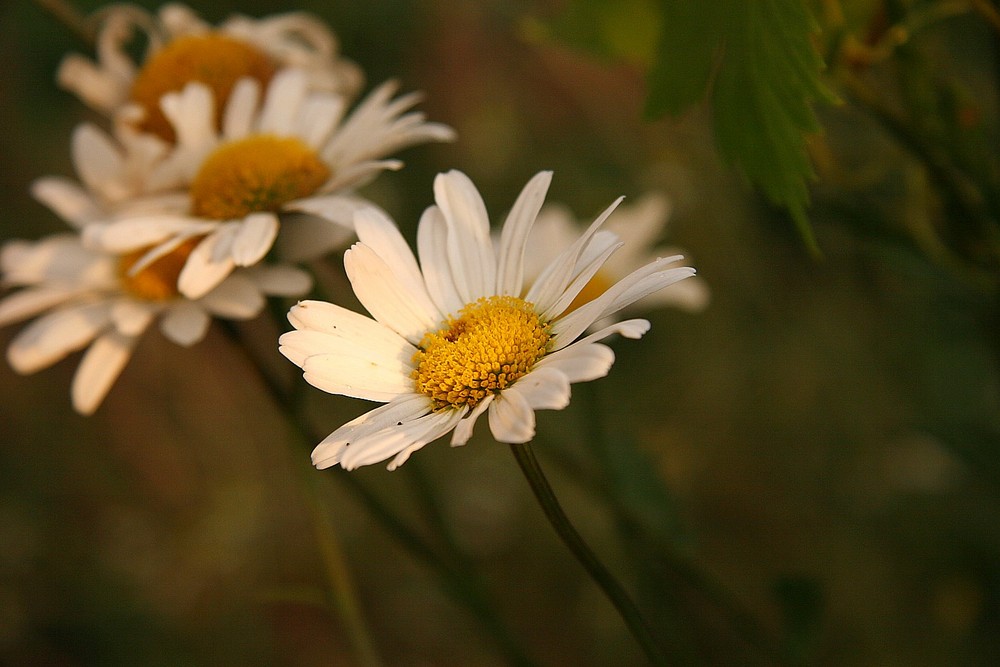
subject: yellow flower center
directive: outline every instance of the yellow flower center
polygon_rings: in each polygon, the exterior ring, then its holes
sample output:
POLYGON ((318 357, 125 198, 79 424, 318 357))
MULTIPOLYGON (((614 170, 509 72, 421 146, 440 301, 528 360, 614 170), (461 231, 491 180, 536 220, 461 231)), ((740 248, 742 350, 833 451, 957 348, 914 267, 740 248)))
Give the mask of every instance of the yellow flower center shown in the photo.
POLYGON ((203 237, 196 237, 187 240, 170 252, 158 258, 134 274, 130 275, 131 268, 149 251, 150 247, 142 248, 123 255, 118 259, 118 272, 122 287, 129 294, 141 300, 159 302, 170 300, 180 295, 177 286, 179 276, 189 256, 203 237))
POLYGON ((239 218, 253 212, 278 210, 280 206, 292 200, 312 194, 330 177, 330 170, 313 149, 297 138, 282 138, 269 135, 255 135, 243 139, 223 144, 206 158, 191 185, 192 211, 195 215, 220 220, 239 218))
POLYGON ((481 299, 464 307, 458 319, 450 320, 447 327, 425 335, 413 360, 417 367, 413 374, 416 391, 433 398, 436 409, 467 406, 472 409, 490 393, 499 393, 530 371, 534 364, 544 356, 549 337, 549 325, 540 321, 531 304, 516 297, 494 296, 481 299))
POLYGON ((276 70, 275 64, 267 54, 245 42, 215 33, 203 35, 184 36, 170 42, 150 57, 132 83, 131 99, 143 107, 147 114, 140 128, 158 135, 172 143, 175 139, 174 129, 160 109, 160 100, 165 94, 182 90, 187 83, 197 81, 206 84, 214 93, 217 122, 235 84, 242 77, 256 78, 265 88, 276 70))
POLYGON ((573 300, 562 315, 567 314, 586 304, 600 296, 616 283, 614 280, 602 270, 599 270, 590 280, 573 300))

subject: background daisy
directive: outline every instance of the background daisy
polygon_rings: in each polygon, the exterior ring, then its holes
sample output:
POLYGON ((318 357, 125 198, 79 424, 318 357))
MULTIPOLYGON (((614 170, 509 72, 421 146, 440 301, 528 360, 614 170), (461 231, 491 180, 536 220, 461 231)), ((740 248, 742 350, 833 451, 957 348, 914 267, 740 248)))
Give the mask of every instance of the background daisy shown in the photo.
POLYGON ((58 78, 60 84, 80 97, 84 102, 111 118, 118 117, 172 142, 175 134, 159 105, 164 94, 181 91, 191 81, 201 82, 211 91, 218 110, 223 108, 238 80, 249 76, 265 86, 280 68, 293 66, 307 74, 310 88, 351 96, 360 90, 363 80, 360 68, 339 56, 336 38, 323 22, 301 11, 256 19, 236 14, 215 27, 199 18, 189 7, 171 2, 152 14, 134 5, 110 5, 101 11, 97 42, 97 63, 79 54, 69 54, 59 67, 58 78), (137 33, 141 33, 148 46, 142 59, 136 61, 131 54, 137 33))
POLYGON ((145 245, 154 246, 146 261, 194 237, 199 241, 180 276, 180 291, 191 298, 198 298, 237 266, 253 266, 272 248, 282 224, 282 256, 295 261, 321 256, 350 239, 354 211, 371 203, 351 193, 385 169, 398 169, 402 163, 384 156, 400 148, 427 141, 446 141, 455 137, 451 128, 426 121, 421 113, 407 111, 418 99, 413 93, 393 99, 394 83, 388 83, 375 90, 347 116, 344 96, 310 91, 307 75, 295 68, 281 71, 264 91, 254 79, 240 80, 225 110, 221 131, 214 130, 214 98, 206 86, 192 82, 180 93, 164 96, 163 107, 177 131, 178 142, 150 174, 151 187, 165 191, 186 191, 190 197, 188 210, 181 215, 142 217, 88 228, 87 241, 112 252, 126 252, 145 245))
POLYGON ((73 380, 71 392, 73 407, 82 414, 94 413, 127 363, 138 340, 155 320, 163 334, 178 345, 189 346, 204 338, 211 318, 250 319, 263 309, 266 295, 299 296, 309 288, 310 278, 292 266, 257 267, 232 274, 198 300, 185 299, 176 290, 176 279, 191 247, 182 245, 136 272, 129 271, 142 253, 113 255, 85 248, 77 234, 60 234, 34 242, 10 241, 0 250, 0 268, 4 285, 22 288, 0 300, 0 327, 31 318, 37 318, 13 338, 7 350, 7 360, 16 371, 25 375, 46 368, 71 353, 86 348, 73 380))

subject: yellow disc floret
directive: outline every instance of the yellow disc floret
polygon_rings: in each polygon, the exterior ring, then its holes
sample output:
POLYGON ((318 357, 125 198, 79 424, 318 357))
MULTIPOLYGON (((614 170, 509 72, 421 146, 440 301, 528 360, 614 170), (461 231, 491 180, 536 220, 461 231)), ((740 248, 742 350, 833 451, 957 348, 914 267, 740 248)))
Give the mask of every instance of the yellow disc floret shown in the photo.
POLYGON ((187 240, 168 253, 158 258, 133 274, 131 268, 151 249, 148 247, 139 249, 121 256, 118 261, 118 272, 122 287, 128 294, 141 300, 159 302, 170 300, 180 295, 177 286, 179 276, 189 256, 203 237, 195 237, 187 240))
POLYGON ((330 170, 313 149, 297 138, 266 135, 253 135, 246 138, 223 144, 206 158, 191 185, 192 211, 195 215, 220 220, 239 218, 253 212, 278 210, 285 203, 314 193, 330 177, 330 170))
POLYGON ((499 393, 530 371, 534 364, 544 356, 549 339, 549 325, 540 321, 531 304, 513 296, 495 296, 480 299, 462 309, 459 318, 449 321, 446 328, 425 335, 413 360, 417 368, 412 375, 416 391, 433 398, 436 409, 467 406, 472 409, 490 393, 499 393))
POLYGON ((146 116, 141 129, 156 134, 171 142, 175 140, 174 130, 160 109, 160 100, 166 93, 181 91, 188 82, 197 81, 210 87, 214 97, 217 121, 236 82, 242 77, 251 77, 266 86, 276 71, 275 64, 267 54, 248 43, 216 33, 200 35, 184 36, 170 42, 150 57, 134 80, 130 98, 145 110, 146 116))

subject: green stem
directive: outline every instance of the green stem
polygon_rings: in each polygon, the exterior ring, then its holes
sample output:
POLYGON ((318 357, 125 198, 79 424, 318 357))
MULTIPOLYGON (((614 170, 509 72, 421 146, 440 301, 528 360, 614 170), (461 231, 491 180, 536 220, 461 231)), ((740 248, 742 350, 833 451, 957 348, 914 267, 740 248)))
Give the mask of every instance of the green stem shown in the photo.
POLYGON ((93 46, 96 40, 95 27, 73 6, 62 0, 35 0, 35 3, 72 31, 87 44, 93 46))
POLYGON ((621 585, 600 561, 573 526, 560 504, 529 444, 511 444, 511 450, 543 511, 558 535, 595 582, 603 591, 615 607, 652 664, 657 665, 667 665, 667 660, 656 643, 648 626, 635 604, 621 585))

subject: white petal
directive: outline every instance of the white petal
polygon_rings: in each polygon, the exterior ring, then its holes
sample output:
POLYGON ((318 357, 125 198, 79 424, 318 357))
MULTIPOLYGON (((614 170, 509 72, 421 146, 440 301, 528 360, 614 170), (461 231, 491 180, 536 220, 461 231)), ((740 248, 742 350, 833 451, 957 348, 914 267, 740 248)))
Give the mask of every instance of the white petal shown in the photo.
POLYGON ((160 329, 165 336, 172 341, 182 346, 188 347, 199 341, 205 336, 211 319, 202 309, 192 302, 184 301, 178 301, 167 309, 160 321, 160 329))
POLYGON ((342 95, 319 92, 313 92, 304 102, 295 121, 296 133, 303 141, 315 150, 319 151, 328 140, 336 127, 345 110, 347 101, 342 95))
POLYGON ((136 337, 146 330, 155 315, 155 309, 150 307, 148 303, 138 301, 130 299, 119 299, 113 305, 111 311, 111 318, 117 331, 128 337, 136 337))
POLYGON ((488 413, 489 424, 494 437, 498 442, 511 444, 529 442, 535 434, 535 418, 534 413, 524 396, 516 390, 516 385, 501 392, 490 406, 488 413))
POLYGON ((440 312, 449 315, 455 315, 465 304, 457 291, 448 260, 446 243, 447 228, 442 212, 435 206, 426 208, 418 225, 417 244, 424 280, 428 293, 440 312))
POLYGON ((293 266, 284 264, 269 265, 264 263, 249 269, 249 274, 260 290, 265 294, 273 296, 298 297, 308 292, 312 285, 312 278, 308 272, 293 266))
POLYGON ((574 243, 550 263, 530 288, 525 299, 534 304, 539 312, 548 311, 556 300, 565 293, 566 288, 578 274, 578 263, 594 236, 607 219, 624 198, 619 198, 606 209, 602 213, 574 243))
POLYGON ((197 302, 207 311, 218 316, 231 319, 249 319, 258 315, 265 305, 265 299, 258 287, 249 276, 242 272, 233 274, 204 296, 197 302))
POLYGON ((14 293, 0 300, 0 327, 32 317, 46 310, 65 302, 80 292, 78 287, 49 286, 44 285, 39 287, 26 289, 14 293))
POLYGON ((380 358, 337 354, 318 354, 307 357, 303 363, 303 378, 315 387, 329 393, 382 402, 387 402, 400 395, 413 392, 413 382, 406 367, 401 364, 382 365, 380 358))
POLYGON ((436 306, 424 290, 418 288, 424 286, 424 279, 413 253, 393 221, 381 210, 371 207, 357 211, 355 215, 355 227, 358 238, 364 245, 372 249, 393 271, 397 278, 402 284, 414 286, 413 294, 423 301, 420 308, 434 313, 437 319, 443 319, 443 315, 437 311, 436 306))
POLYGON ((672 269, 667 267, 678 260, 678 256, 659 260, 637 270, 614 285, 601 295, 590 302, 571 312, 553 324, 551 334, 556 341, 554 350, 564 347, 572 342, 595 322, 616 312, 643 297, 674 282, 693 275, 694 270, 686 267, 672 269))
POLYGON ((459 171, 453 170, 435 177, 434 186, 435 200, 443 215, 448 228, 447 245, 449 262, 456 286, 464 303, 471 303, 482 297, 491 295, 495 286, 496 261, 492 244, 488 215, 480 194, 468 177, 459 171))
POLYGON ((607 346, 599 343, 585 343, 581 341, 548 355, 537 364, 532 373, 549 368, 557 369, 572 383, 590 381, 607 375, 615 359, 614 351, 607 346))
POLYGON ((398 426, 393 426, 360 439, 346 446, 341 456, 340 466, 348 470, 378 462, 393 456, 399 456, 399 460, 390 463, 389 470, 393 469, 407 459, 409 454, 449 431, 463 414, 460 409, 438 412, 433 412, 398 426))
POLYGON ((205 233, 217 228, 218 224, 194 220, 186 216, 170 215, 152 215, 136 217, 106 224, 89 224, 83 230, 83 240, 87 246, 115 253, 129 252, 144 247, 154 245, 174 236, 189 237, 205 233))
POLYGON ((308 82, 305 72, 291 68, 280 71, 270 82, 257 128, 257 132, 281 135, 291 135, 294 128, 294 121, 300 107, 305 99, 308 82))
POLYGON ((45 177, 34 181, 31 186, 32 196, 72 225, 79 228, 88 223, 99 219, 105 216, 105 212, 97 205, 89 193, 77 184, 69 179, 58 177, 45 177))
POLYGON ((232 232, 226 228, 208 236, 191 252, 178 278, 178 290, 185 296, 192 299, 200 298, 215 288, 230 275, 235 267, 235 263, 230 254, 225 254, 220 258, 217 247, 232 238, 232 232))
POLYGON ((106 134, 95 126, 86 123, 78 126, 73 133, 71 147, 74 165, 83 183, 91 190, 110 200, 120 199, 128 195, 128 191, 121 182, 124 168, 123 158, 119 149, 106 134))
POLYGON ((289 346, 288 352, 281 352, 299 366, 306 356, 326 352, 338 352, 349 353, 352 346, 362 349, 378 351, 389 359, 394 359, 400 362, 410 362, 417 349, 391 329, 367 317, 333 304, 319 301, 303 301, 290 310, 288 319, 301 333, 311 332, 338 339, 343 342, 301 337, 297 332, 289 332, 280 336, 279 345, 289 346), (322 342, 319 347, 304 341, 322 342), (328 345, 338 346, 331 349, 328 345))
POLYGON ((239 226, 234 238, 231 253, 236 266, 252 266, 261 260, 271 248, 278 234, 279 224, 277 216, 269 212, 261 212, 248 215, 239 226))
POLYGON ((563 313, 597 273, 612 254, 621 247, 622 243, 618 242, 604 249, 602 253, 592 259, 586 264, 582 264, 582 257, 578 269, 579 273, 566 288, 563 294, 558 298, 546 309, 539 313, 544 320, 551 320, 563 313))
POLYGON ((498 254, 498 266, 496 294, 520 296, 522 289, 525 246, 530 231, 544 201, 552 176, 552 171, 543 171, 531 179, 522 190, 506 219, 501 232, 498 254))
POLYGON ((391 401, 361 416, 339 428, 328 436, 313 450, 312 457, 313 464, 318 468, 323 469, 339 463, 341 453, 349 443, 386 428, 412 421, 430 412, 432 407, 430 399, 425 396, 413 394, 407 394, 395 398, 391 401))
POLYGON ((239 80, 233 88, 227 101, 222 124, 224 139, 230 141, 243 138, 251 134, 254 115, 258 106, 261 91, 259 81, 250 77, 244 77, 239 80))
POLYGON ((215 128, 215 104, 214 95, 206 84, 198 81, 189 81, 179 93, 167 93, 160 100, 160 108, 173 126, 176 134, 178 147, 182 147, 186 150, 201 149, 197 152, 210 150, 218 141, 215 128))
POLYGON ((90 415, 97 409, 130 359, 136 339, 118 332, 112 331, 95 340, 84 355, 74 375, 71 390, 72 405, 80 414, 90 415))
POLYGON ((7 350, 8 361, 15 371, 24 374, 33 373, 58 361, 69 354, 86 346, 109 324, 109 305, 106 301, 99 303, 67 308, 50 313, 32 322, 14 338, 7 350))
POLYGON ((552 365, 542 367, 537 367, 516 382, 514 386, 533 410, 546 409, 562 410, 570 403, 570 381, 567 375, 552 365))
POLYGON ((435 330, 441 324, 437 310, 433 305, 421 284, 414 285, 401 283, 394 272, 374 251, 361 243, 357 243, 344 254, 345 269, 357 297, 373 317, 394 330, 412 343, 417 344, 428 331, 435 330))
POLYGON ((494 399, 496 395, 491 393, 481 400, 471 412, 456 425, 450 444, 454 447, 465 445, 472 436, 475 424, 483 412, 485 412, 494 399))

